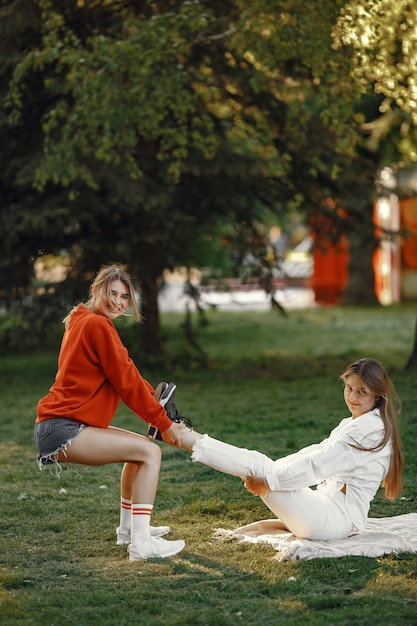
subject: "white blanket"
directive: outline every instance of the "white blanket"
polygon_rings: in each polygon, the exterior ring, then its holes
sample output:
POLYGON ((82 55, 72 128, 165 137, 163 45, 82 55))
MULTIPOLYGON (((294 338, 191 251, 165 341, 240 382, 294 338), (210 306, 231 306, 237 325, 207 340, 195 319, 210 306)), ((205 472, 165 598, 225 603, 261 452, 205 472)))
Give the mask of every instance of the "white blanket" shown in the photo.
POLYGON ((355 532, 346 539, 329 541, 313 541, 305 539, 300 539, 293 535, 279 519, 270 519, 257 522, 241 527, 233 531, 217 529, 215 536, 218 540, 229 539, 234 539, 240 542, 248 542, 256 544, 270 544, 278 553, 275 560, 280 561, 286 561, 299 559, 304 560, 328 557, 357 556, 376 557, 390 553, 417 552, 417 513, 411 513, 393 517, 381 518, 369 518, 366 529, 361 532, 355 532))

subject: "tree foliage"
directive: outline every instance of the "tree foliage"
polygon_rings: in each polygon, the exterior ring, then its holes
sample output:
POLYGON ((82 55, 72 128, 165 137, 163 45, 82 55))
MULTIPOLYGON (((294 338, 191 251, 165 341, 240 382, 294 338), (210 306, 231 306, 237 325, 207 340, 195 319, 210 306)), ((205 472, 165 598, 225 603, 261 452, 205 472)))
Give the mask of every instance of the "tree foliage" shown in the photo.
POLYGON ((417 161, 417 60, 415 54, 417 43, 417 5, 415 0, 351 0, 343 7, 334 33, 339 46, 347 46, 353 51, 352 60, 352 76, 364 94, 369 94, 372 85, 373 93, 380 97, 378 114, 367 120, 366 130, 370 136, 368 147, 380 149, 382 161, 389 164, 399 160, 405 165, 417 161))
MULTIPOLYGON (((35 182, 41 190, 49 181, 66 186, 82 181, 97 188, 108 167, 122 166, 133 180, 140 181, 149 177, 149 154, 157 165, 156 175, 164 183, 179 183, 197 155, 208 167, 225 145, 234 156, 250 158, 258 163, 258 175, 287 182, 293 161, 294 146, 307 139, 313 122, 332 134, 335 148, 338 152, 352 155, 352 135, 349 131, 355 92, 346 90, 351 66, 343 53, 334 51, 330 59, 332 27, 337 16, 334 2, 321 2, 313 14, 300 2, 233 2, 218 6, 202 2, 145 3, 139 12, 137 3, 64 3, 66 13, 48 0, 42 0, 42 43, 27 53, 15 69, 7 100, 11 108, 10 120, 15 123, 28 104, 27 98, 33 76, 40 76, 44 83, 42 122, 44 155, 36 173, 35 182), (108 14, 97 24, 96 11, 108 14)), ((316 145, 315 156, 311 155, 310 175, 328 166, 316 145)), ((338 172, 335 163, 329 175, 334 178, 338 172)))
POLYGON ((27 286, 32 263, 40 254, 67 250, 74 260, 73 272, 89 276, 103 261, 122 260, 141 281, 149 353, 161 350, 157 301, 158 281, 164 268, 194 262, 199 238, 213 236, 220 225, 251 225, 267 209, 280 216, 297 207, 309 217, 325 214, 335 226, 332 234, 353 230, 362 237, 372 232, 371 198, 378 159, 367 150, 358 150, 363 134, 359 113, 364 85, 360 80, 356 48, 346 39, 348 18, 356 4, 337 0, 319 0, 312 9, 301 0, 151 1, 65 0, 57 4, 49 0, 14 0, 5 5, 1 55, 8 58, 2 70, 5 109, 1 111, 0 130, 4 150, 2 156, 0 236, 4 252, 2 270, 7 278, 4 284, 27 286), (352 82, 352 67, 357 72, 358 84, 352 82), (342 44, 337 47, 334 27, 342 44))

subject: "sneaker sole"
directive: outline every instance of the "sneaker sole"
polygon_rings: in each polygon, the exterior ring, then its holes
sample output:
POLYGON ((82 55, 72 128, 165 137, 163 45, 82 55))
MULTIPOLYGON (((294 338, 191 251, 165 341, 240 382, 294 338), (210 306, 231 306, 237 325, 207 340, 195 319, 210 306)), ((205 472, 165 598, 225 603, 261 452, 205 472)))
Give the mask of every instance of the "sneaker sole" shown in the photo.
MULTIPOLYGON (((164 407, 169 400, 175 393, 176 389, 176 385, 172 383, 160 382, 155 389, 154 394, 155 399, 164 407), (161 397, 164 393, 171 386, 169 393, 166 398, 161 399, 161 397)), ((149 439, 154 440, 163 441, 158 429, 151 425, 148 429, 148 433, 147 435, 149 439)))
POLYGON ((185 546, 185 542, 181 540, 182 545, 181 546, 171 550, 169 553, 166 553, 162 555, 158 555, 140 556, 132 555, 132 552, 128 549, 129 553, 129 557, 130 561, 142 560, 155 559, 159 559, 168 558, 177 554, 183 550, 185 546))
POLYGON ((172 396, 176 393, 176 385, 173 383, 162 383, 166 386, 164 388, 161 383, 160 383, 155 390, 154 395, 155 399, 164 407, 172 396), (170 390, 167 396, 163 398, 161 398, 168 389, 170 390))

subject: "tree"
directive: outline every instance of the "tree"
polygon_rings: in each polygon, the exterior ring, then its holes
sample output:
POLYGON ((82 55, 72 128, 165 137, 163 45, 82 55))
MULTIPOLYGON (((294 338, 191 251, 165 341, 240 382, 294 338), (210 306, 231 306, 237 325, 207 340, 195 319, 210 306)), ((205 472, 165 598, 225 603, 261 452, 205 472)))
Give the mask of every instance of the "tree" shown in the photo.
POLYGON ((416 322, 415 331, 413 345, 411 353, 407 361, 405 368, 408 369, 417 368, 417 319, 416 322))
MULTIPOLYGON (((57 8, 48 1, 40 2, 40 28, 15 64, 7 99, 11 121, 19 124, 7 132, 19 143, 18 136, 25 128, 37 129, 26 161, 22 165, 13 158, 15 178, 6 185, 6 194, 15 193, 15 204, 2 210, 2 233, 19 224, 11 241, 4 241, 10 255, 12 245, 21 252, 22 261, 59 248, 76 249, 81 267, 88 272, 107 259, 118 258, 126 261, 141 279, 149 350, 157 353, 161 347, 156 299, 158 278, 165 267, 192 261, 190 242, 197 232, 210 233, 219 221, 251 222, 266 207, 280 213, 296 205, 311 213, 329 210, 328 197, 346 204, 337 176, 354 153, 355 134, 352 105, 357 95, 348 88, 350 60, 344 51, 332 51, 332 31, 340 4, 323 0, 312 14, 303 3, 293 1, 269 2, 84 2, 66 1, 57 8), (31 190, 29 203, 15 181, 25 170, 25 184, 34 181, 39 197, 31 190)), ((354 202, 346 210, 359 211, 354 202)))
MULTIPOLYGON (((379 178, 379 173, 385 165, 397 170, 413 163, 417 160, 417 135, 416 131, 417 111, 417 68, 414 58, 414 54, 417 26, 417 18, 415 2, 406 0, 399 0, 393 3, 389 0, 351 0, 342 8, 335 32, 335 40, 339 46, 344 46, 352 50, 352 79, 363 93, 362 104, 357 113, 357 122, 361 125, 363 133, 362 150, 373 158, 375 165, 375 180, 379 178)), ((362 255, 355 254, 352 259, 361 259, 362 255)), ((367 245, 370 254, 372 254, 372 246, 367 245)), ((371 267, 368 261, 364 269, 371 267)))
MULTIPOLYGON (((8 111, 13 128, 1 127, 7 149, 3 155, 9 174, 2 179, 1 237, 9 270, 12 257, 26 271, 17 284, 26 285, 28 261, 42 252, 68 249, 86 276, 101 263, 113 259, 125 260, 140 279, 144 300, 148 352, 161 351, 156 295, 158 280, 164 267, 193 262, 196 236, 214 233, 218 223, 252 224, 266 207, 279 215, 298 207, 309 217, 323 214, 333 221, 335 234, 349 231, 361 251, 363 240, 372 240, 372 207, 373 185, 379 161, 366 145, 357 150, 364 133, 361 99, 365 84, 351 79, 359 51, 347 41, 343 17, 362 3, 321 0, 313 12, 300 0, 270 0, 215 2, 78 2, 67 0, 58 6, 46 0, 36 5, 26 0, 35 16, 28 39, 22 37, 18 44, 9 36, 5 41, 15 52, 5 71, 8 111), (21 140, 28 132, 29 144, 21 140)), ((8 3, 16 28, 19 3, 8 3)))
MULTIPOLYGON (((409 115, 414 126, 417 122, 417 68, 414 56, 417 24, 416 6, 412 0, 399 0, 394 3, 389 0, 350 0, 342 9, 336 32, 339 44, 353 48, 353 76, 366 94, 371 83, 375 94, 381 94, 385 99, 383 105, 383 112, 393 111, 395 105, 402 111, 409 115)), ((415 142, 415 130, 410 139, 415 142)))

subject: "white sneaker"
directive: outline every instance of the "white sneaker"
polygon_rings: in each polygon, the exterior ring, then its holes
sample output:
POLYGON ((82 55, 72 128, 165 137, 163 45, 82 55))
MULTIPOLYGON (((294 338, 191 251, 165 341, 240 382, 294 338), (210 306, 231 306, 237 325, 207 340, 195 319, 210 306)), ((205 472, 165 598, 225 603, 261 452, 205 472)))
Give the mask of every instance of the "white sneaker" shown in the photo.
MULTIPOLYGON (((131 543, 131 536, 130 531, 122 527, 118 527, 116 530, 116 534, 117 538, 116 545, 127 545, 131 543)), ((170 532, 170 526, 155 526, 150 525, 150 533, 151 537, 160 537, 164 536, 170 532)))
POLYGON ((130 560, 132 561, 141 559, 156 558, 166 558, 174 555, 180 552, 185 547, 185 543, 183 540, 169 541, 159 537, 151 537, 140 540, 134 544, 130 544, 128 548, 130 555, 130 560))

